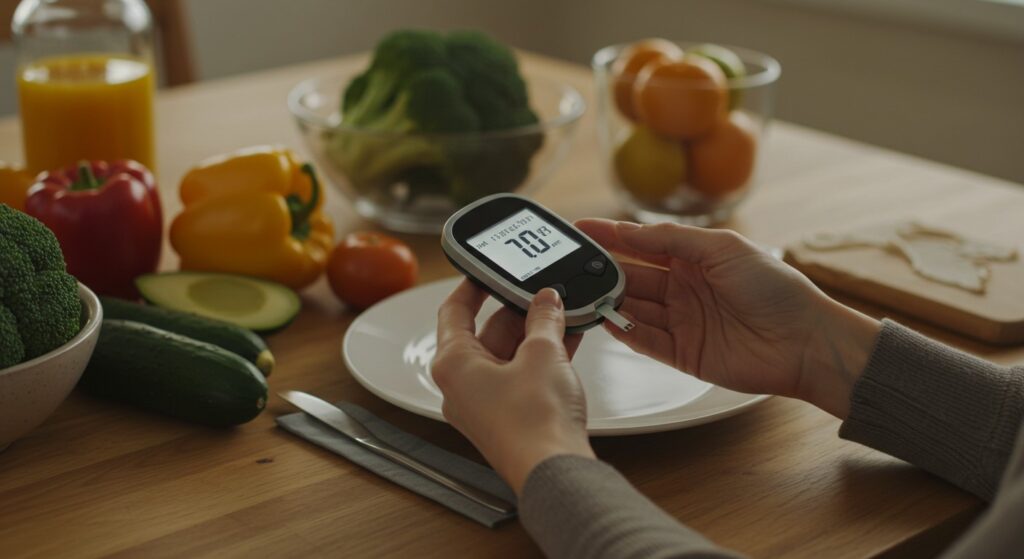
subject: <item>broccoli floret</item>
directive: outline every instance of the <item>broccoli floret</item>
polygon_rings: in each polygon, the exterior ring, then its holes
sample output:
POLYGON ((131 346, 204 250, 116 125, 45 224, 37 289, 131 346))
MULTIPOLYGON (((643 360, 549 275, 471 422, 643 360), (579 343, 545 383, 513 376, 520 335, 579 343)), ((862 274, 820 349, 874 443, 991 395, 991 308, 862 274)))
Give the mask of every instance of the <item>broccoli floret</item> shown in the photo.
POLYGON ((11 311, 0 305, 0 369, 19 363, 24 359, 25 349, 19 333, 16 319, 11 311))
POLYGON ((450 73, 435 69, 420 72, 408 79, 406 87, 402 90, 386 112, 379 113, 376 119, 367 121, 357 132, 347 133, 341 131, 333 137, 332 157, 353 181, 362 184, 375 184, 392 180, 400 172, 410 167, 446 164, 442 148, 423 136, 403 136, 408 132, 433 133, 472 131, 479 128, 478 118, 463 98, 461 86, 450 73))
MULTIPOLYGON (((63 255, 56 237, 39 221, 8 206, 0 204, 0 236, 19 248, 18 253, 28 259, 28 265, 38 271, 66 271, 63 255)), ((20 274, 26 273, 25 269, 4 266, 4 270, 0 272, 0 279, 16 278, 20 274)), ((1 253, 5 265, 8 260, 8 255, 1 253)), ((22 257, 9 256, 12 260, 16 258, 21 263, 22 257)))
POLYGON ((483 130, 498 130, 537 122, 537 118, 529 109, 526 85, 519 71, 518 64, 513 52, 504 45, 485 34, 477 31, 453 31, 445 38, 446 53, 453 72, 457 74, 465 87, 466 97, 480 117, 483 130))
POLYGON ((415 123, 412 128, 420 132, 435 133, 443 133, 477 131, 480 127, 480 120, 477 114, 468 103, 464 95, 462 86, 451 73, 435 69, 419 73, 411 79, 405 92, 396 105, 401 105, 404 100, 407 104, 406 116, 415 123))
POLYGON ((436 133, 471 131, 479 129, 479 119, 464 98, 461 85, 452 74, 440 69, 431 69, 416 73, 407 80, 406 85, 397 95, 386 111, 377 112, 376 118, 366 120, 358 129, 365 130, 399 133, 415 132, 436 133))
POLYGON ((401 179, 409 185, 413 195, 438 192, 438 184, 448 184, 450 194, 461 204, 489 193, 514 189, 528 175, 531 159, 543 143, 542 131, 523 137, 487 137, 473 140, 430 137, 434 134, 501 130, 538 123, 537 115, 530 109, 527 90, 513 52, 485 34, 472 31, 455 31, 444 36, 430 31, 400 31, 385 38, 377 47, 370 67, 350 82, 342 101, 343 126, 328 137, 328 152, 358 191, 371 192, 401 179))
POLYGON ((373 61, 367 71, 348 86, 344 98, 345 110, 343 114, 348 125, 362 127, 373 122, 386 113, 410 80, 419 72, 446 66, 444 43, 440 34, 434 32, 418 30, 405 30, 392 33, 381 40, 375 51, 373 61))
POLYGON ((76 279, 67 273, 60 247, 53 233, 37 220, 0 203, 0 300, 0 368, 8 367, 43 354, 67 342, 80 330, 80 306, 76 279))

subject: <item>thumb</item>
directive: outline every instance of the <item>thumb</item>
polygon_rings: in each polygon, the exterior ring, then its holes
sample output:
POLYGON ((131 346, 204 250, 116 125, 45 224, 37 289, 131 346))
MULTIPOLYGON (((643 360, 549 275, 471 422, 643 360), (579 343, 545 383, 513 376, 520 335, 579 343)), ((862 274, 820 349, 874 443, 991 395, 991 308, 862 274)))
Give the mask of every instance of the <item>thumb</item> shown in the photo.
POLYGON ((525 340, 536 338, 548 339, 561 343, 565 330, 565 320, 563 303, 557 291, 551 288, 544 288, 534 296, 525 321, 525 340))

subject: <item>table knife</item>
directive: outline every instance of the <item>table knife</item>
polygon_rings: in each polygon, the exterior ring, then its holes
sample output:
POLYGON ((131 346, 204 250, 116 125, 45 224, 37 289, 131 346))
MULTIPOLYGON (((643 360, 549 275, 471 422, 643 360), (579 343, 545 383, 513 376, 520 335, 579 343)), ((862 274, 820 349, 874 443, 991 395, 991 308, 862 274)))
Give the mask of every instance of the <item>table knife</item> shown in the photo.
POLYGON ((334 405, 312 395, 298 391, 285 391, 277 394, 283 399, 302 411, 335 430, 348 437, 364 448, 411 470, 464 496, 469 499, 498 513, 507 514, 515 512, 515 506, 495 496, 465 484, 436 469, 413 458, 375 436, 360 422, 349 414, 334 405))

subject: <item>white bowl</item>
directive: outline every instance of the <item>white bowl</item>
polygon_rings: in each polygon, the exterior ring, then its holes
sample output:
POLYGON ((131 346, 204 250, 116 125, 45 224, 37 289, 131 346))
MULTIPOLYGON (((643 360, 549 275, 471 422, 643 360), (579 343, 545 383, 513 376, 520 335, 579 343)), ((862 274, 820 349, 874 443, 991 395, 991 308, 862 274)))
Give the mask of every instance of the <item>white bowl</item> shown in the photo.
POLYGON ((65 344, 45 354, 20 364, 0 370, 0 452, 42 423, 66 398, 81 377, 91 356, 97 340, 102 319, 102 308, 96 295, 79 282, 79 295, 83 309, 83 325, 79 333, 65 344))

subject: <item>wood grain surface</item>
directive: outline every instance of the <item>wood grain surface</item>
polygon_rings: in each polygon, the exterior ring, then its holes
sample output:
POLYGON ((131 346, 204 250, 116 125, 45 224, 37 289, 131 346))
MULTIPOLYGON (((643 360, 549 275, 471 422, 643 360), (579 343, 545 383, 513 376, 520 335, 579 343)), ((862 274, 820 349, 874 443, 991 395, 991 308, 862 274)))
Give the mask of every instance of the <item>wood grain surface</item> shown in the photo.
MULTIPOLYGON (((517 523, 490 531, 273 427, 274 416, 292 411, 274 396, 260 418, 234 430, 210 430, 75 394, 42 427, 0 455, 0 556, 6 557, 420 557, 531 557, 540 553, 517 523)), ((837 438, 838 420, 803 403, 776 397, 737 417, 677 432, 594 440, 595 448, 659 506, 721 544, 756 557, 862 557, 886 554, 930 555, 955 536, 982 506, 975 498, 905 463, 837 438)), ((912 213, 921 220, 970 215, 1011 231, 1016 229, 1024 193, 1018 186, 777 122, 771 131, 759 185, 729 225, 766 245, 783 246, 806 233, 841 223, 850 227, 912 213)), ((163 91, 158 98, 159 173, 169 217, 177 212, 176 183, 187 167, 205 156, 263 142, 303 147, 283 101, 289 89, 302 78, 329 74, 363 61, 347 57, 163 91)), ((333 299, 323 280, 303 293, 304 310, 294 325, 268 340, 280 364, 270 381, 272 390, 297 389, 358 403, 400 427, 454 451, 479 459, 469 444, 449 426, 404 412, 370 395, 347 373, 339 354, 341 338, 354 315, 333 299)), ((619 215, 598 155, 592 111, 583 120, 570 158, 536 197, 569 218, 619 215)), ((525 55, 526 71, 563 78, 594 99, 587 68, 525 55)), ((434 237, 405 236, 422 260, 421 283, 452 275, 434 237)), ((988 347, 927 326, 923 331, 1004 364, 1024 360, 1024 348, 988 347)), ((330 192, 329 207, 341 233, 372 226, 356 217, 338 193, 330 192)), ((18 161, 20 150, 16 121, 0 121, 0 158, 18 161)), ((177 262, 169 250, 162 267, 173 270, 177 262)))

